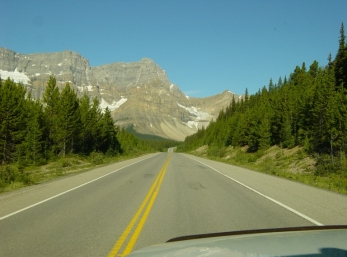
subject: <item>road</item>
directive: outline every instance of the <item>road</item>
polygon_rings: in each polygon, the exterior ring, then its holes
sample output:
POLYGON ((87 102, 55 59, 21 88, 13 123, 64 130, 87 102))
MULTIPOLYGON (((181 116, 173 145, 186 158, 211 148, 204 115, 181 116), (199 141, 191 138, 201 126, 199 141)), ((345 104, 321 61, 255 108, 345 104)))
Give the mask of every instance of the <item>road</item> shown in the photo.
POLYGON ((203 159, 189 155, 169 152, 153 154, 114 164, 77 175, 66 177, 47 183, 22 189, 15 192, 0 195, 0 256, 119 256, 131 251, 150 245, 164 242, 171 238, 186 235, 227 231, 267 228, 337 224, 347 224, 347 197, 301 184, 234 166, 203 159))

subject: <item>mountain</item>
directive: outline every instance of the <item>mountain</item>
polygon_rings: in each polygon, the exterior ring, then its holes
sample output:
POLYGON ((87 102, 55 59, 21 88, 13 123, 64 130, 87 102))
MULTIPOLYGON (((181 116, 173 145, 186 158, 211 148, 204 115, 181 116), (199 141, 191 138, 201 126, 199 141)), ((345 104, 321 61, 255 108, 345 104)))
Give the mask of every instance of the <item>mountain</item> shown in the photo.
POLYGON ((191 98, 182 93, 178 86, 170 82, 165 71, 149 58, 144 58, 137 62, 126 63, 120 62, 91 67, 88 60, 76 52, 68 51, 53 53, 22 54, 0 47, 0 75, 3 80, 9 77, 16 82, 21 82, 31 93, 34 98, 41 98, 50 75, 54 75, 60 88, 64 87, 68 81, 80 97, 85 93, 92 97, 99 97, 101 109, 109 108, 112 112, 115 124, 134 130, 138 133, 160 136, 181 141, 188 135, 195 133, 197 129, 208 125, 210 121, 218 116, 219 111, 229 105, 234 95, 236 100, 242 97, 227 91, 214 96, 203 98, 191 98))

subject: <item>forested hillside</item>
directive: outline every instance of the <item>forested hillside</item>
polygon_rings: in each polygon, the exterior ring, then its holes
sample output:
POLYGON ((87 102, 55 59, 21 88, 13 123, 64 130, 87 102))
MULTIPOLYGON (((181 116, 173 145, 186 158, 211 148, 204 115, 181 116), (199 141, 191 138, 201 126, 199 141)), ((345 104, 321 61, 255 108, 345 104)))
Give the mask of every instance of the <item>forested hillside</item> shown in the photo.
POLYGON ((49 78, 42 102, 38 101, 33 101, 30 96, 26 97, 26 90, 22 85, 14 83, 10 78, 0 83, 0 160, 1 164, 6 164, 16 162, 24 164, 22 165, 43 163, 48 160, 57 156, 64 156, 69 153, 89 155, 92 151, 97 151, 111 154, 115 154, 121 151, 120 145, 116 137, 117 131, 114 125, 108 109, 102 114, 97 98, 91 102, 87 96, 78 99, 75 92, 70 87, 68 83, 61 93, 56 85, 56 81, 54 77, 49 78))
POLYGON ((283 148, 291 148, 295 146, 303 146, 307 153, 316 156, 318 164, 322 164, 326 168, 317 170, 318 173, 333 172, 346 172, 347 134, 347 45, 345 41, 344 26, 341 25, 338 51, 333 61, 330 53, 327 66, 322 66, 315 60, 308 68, 304 62, 301 67, 297 66, 288 78, 280 78, 276 84, 271 78, 268 86, 263 88, 253 95, 249 95, 246 89, 245 100, 236 103, 234 99, 227 108, 219 113, 219 117, 206 128, 201 129, 195 134, 187 137, 180 149, 184 151, 190 151, 207 144, 210 149, 210 153, 216 155, 226 147, 230 146, 237 147, 247 145, 250 152, 267 149, 271 146, 277 145, 283 148))
POLYGON ((110 158, 114 156, 137 155, 141 153, 159 151, 176 143, 172 141, 154 141, 138 139, 132 134, 115 126, 109 109, 101 110, 97 97, 92 100, 86 95, 79 99, 75 92, 67 82, 63 90, 58 89, 55 77, 51 76, 48 82, 42 100, 33 100, 25 87, 9 79, 0 80, 0 189, 12 183, 19 181, 28 184, 36 182, 31 173, 24 170, 29 167, 44 165, 50 162, 65 159, 60 166, 64 167, 70 165, 65 157, 78 156, 71 162, 78 163, 82 157, 89 158, 94 164, 100 164, 104 157, 110 158))

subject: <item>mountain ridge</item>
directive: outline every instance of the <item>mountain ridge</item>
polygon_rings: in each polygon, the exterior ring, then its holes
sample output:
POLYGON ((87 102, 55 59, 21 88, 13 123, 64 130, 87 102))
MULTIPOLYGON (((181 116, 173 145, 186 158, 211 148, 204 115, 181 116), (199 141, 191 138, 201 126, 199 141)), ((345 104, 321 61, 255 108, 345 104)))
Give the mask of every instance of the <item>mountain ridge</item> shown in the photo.
POLYGON ((80 97, 85 93, 92 98, 97 97, 100 102, 100 107, 104 110, 107 106, 112 112, 112 116, 116 125, 123 127, 133 127, 137 133, 153 135, 181 141, 187 136, 196 132, 199 128, 208 126, 209 122, 217 117, 220 110, 229 105, 233 97, 237 100, 241 97, 227 90, 219 94, 213 96, 202 98, 187 97, 177 85, 173 84, 168 78, 165 70, 158 65, 151 59, 146 57, 136 62, 117 62, 90 67, 89 60, 78 53, 68 50, 60 52, 46 53, 23 54, 4 48, 0 47, 0 77, 5 78, 9 77, 17 82, 23 83, 31 93, 33 98, 40 99, 45 89, 49 76, 54 74, 59 88, 63 88, 68 82, 80 97))

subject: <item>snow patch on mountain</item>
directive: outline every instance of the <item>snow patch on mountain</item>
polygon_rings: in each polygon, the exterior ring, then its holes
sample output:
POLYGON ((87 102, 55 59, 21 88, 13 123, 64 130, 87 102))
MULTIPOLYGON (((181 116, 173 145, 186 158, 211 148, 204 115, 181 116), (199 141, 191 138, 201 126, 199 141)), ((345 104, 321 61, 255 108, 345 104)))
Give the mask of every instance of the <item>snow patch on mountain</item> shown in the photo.
POLYGON ((102 98, 101 99, 100 107, 103 111, 104 110, 108 107, 109 110, 112 111, 119 108, 119 107, 127 101, 127 98, 122 97, 119 101, 113 101, 112 104, 110 104, 105 100, 102 98))
POLYGON ((194 125, 197 130, 198 128, 198 122, 194 121, 188 121, 187 123, 188 127, 193 128, 194 125))
POLYGON ((178 103, 177 104, 178 106, 185 109, 191 114, 196 117, 196 120, 206 120, 210 117, 212 116, 206 112, 200 111, 198 111, 196 107, 192 106, 190 107, 186 107, 178 103))
POLYGON ((127 101, 127 97, 126 99, 123 95, 122 98, 117 102, 114 101, 116 108, 118 108, 122 105, 127 101))
POLYGON ((9 77, 11 79, 15 82, 17 83, 30 84, 30 79, 23 73, 18 71, 16 67, 15 71, 6 71, 0 70, 0 73, 1 79, 5 80, 9 77))

